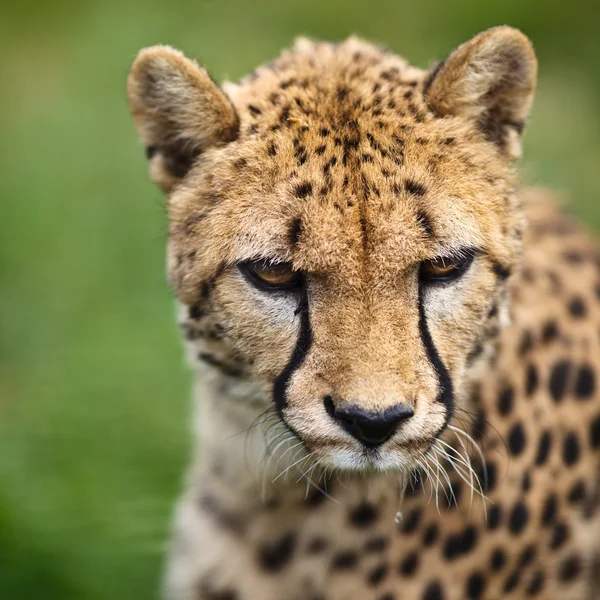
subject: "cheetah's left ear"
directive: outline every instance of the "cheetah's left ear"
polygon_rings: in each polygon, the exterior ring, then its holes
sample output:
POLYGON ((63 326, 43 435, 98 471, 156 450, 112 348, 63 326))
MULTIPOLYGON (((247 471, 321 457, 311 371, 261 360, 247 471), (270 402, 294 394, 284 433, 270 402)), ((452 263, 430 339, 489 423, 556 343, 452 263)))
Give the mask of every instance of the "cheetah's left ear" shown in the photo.
POLYGON ((537 61, 531 41, 517 29, 504 26, 490 29, 476 36, 456 49, 446 60, 433 70, 425 87, 425 94, 430 105, 440 116, 458 116, 474 120, 489 140, 495 142, 503 152, 512 158, 519 157, 521 148, 521 138, 533 98, 537 75, 537 61))

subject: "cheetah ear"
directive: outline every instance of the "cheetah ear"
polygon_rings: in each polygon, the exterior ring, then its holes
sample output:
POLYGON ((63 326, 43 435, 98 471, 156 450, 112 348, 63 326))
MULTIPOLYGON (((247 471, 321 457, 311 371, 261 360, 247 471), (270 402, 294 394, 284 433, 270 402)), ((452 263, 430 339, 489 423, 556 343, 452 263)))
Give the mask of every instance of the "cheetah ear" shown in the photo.
POLYGON ((521 138, 533 98, 537 75, 537 61, 531 41, 520 31, 510 27, 502 26, 484 31, 459 47, 442 63, 431 72, 425 87, 425 94, 430 105, 440 116, 457 116, 474 120, 489 140, 497 144, 502 152, 513 158, 519 157, 521 149, 521 138))
POLYGON ((197 63, 186 58, 182 53, 167 46, 153 46, 140 52, 133 64, 128 79, 128 96, 131 113, 150 162, 151 179, 167 193, 186 175, 198 155, 211 146, 227 144, 237 138, 239 130, 238 116, 229 98, 197 63))

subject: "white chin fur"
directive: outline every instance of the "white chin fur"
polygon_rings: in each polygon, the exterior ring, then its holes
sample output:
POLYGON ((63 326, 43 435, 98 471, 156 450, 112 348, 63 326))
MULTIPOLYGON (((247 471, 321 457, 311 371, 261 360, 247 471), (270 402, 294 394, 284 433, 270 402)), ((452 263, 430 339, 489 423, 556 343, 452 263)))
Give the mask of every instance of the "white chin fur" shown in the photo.
POLYGON ((322 458, 321 463, 329 468, 337 471, 354 472, 391 472, 408 473, 419 466, 412 457, 406 453, 398 450, 388 450, 384 449, 372 451, 366 451, 361 448, 343 448, 328 451, 326 456, 322 458))

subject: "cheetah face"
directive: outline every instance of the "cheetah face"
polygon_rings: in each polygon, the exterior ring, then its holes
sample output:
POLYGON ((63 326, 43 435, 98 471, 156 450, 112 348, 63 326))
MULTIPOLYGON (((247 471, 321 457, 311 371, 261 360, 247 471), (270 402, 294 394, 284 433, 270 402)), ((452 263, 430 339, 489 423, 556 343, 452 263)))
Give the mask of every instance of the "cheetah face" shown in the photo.
POLYGON ((300 41, 294 49, 224 93, 197 65, 168 47, 145 49, 134 63, 128 85, 133 116, 151 160, 152 177, 169 195, 168 275, 184 310, 183 325, 195 358, 227 378, 253 381, 262 391, 256 413, 270 408, 322 466, 347 470, 413 469, 460 407, 468 370, 507 307, 506 280, 518 261, 522 224, 511 168, 533 93, 537 62, 527 38, 507 27, 483 33, 457 49, 440 67, 427 73, 409 66, 402 59, 353 38, 339 45, 300 41))

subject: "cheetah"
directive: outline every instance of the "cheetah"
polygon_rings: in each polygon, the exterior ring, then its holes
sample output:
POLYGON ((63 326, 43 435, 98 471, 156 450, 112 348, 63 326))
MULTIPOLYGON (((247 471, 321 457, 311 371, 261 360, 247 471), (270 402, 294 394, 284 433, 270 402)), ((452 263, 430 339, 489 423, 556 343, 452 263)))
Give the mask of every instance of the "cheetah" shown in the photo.
POLYGON ((600 253, 588 235, 546 190, 519 186, 516 164, 536 82, 537 62, 531 42, 520 31, 502 25, 475 36, 430 70, 417 69, 391 52, 353 37, 336 44, 300 38, 293 48, 238 82, 217 85, 202 67, 166 45, 141 50, 128 77, 129 107, 149 160, 151 179, 166 192, 168 209, 167 275, 177 297, 179 322, 197 378, 194 429, 197 442, 184 493, 178 504, 164 587, 169 600, 425 600, 504 599, 589 600, 600 597, 595 565, 600 547, 599 493, 600 417, 600 253))

